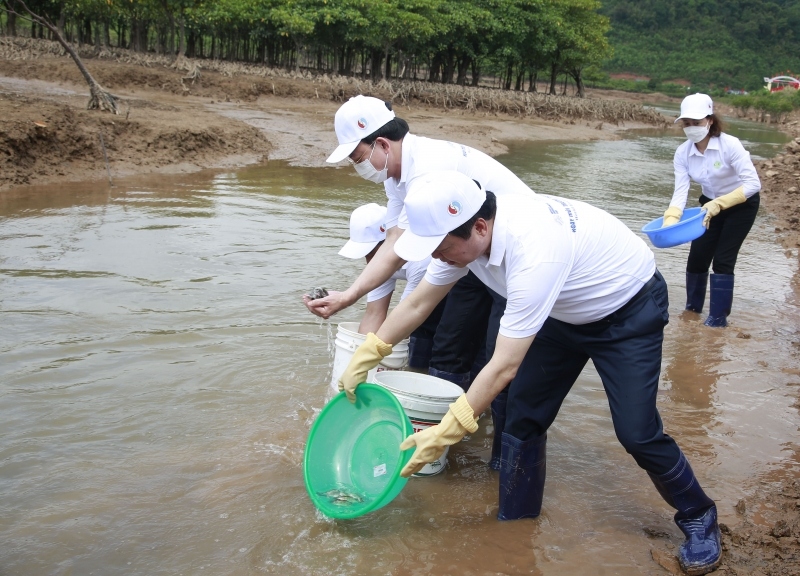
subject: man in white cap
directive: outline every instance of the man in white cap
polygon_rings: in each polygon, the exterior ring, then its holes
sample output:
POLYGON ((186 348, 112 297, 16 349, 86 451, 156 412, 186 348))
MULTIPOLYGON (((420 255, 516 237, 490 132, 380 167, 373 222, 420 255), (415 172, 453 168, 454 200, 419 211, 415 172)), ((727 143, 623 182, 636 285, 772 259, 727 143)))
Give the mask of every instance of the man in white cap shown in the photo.
MULTIPOLYGON (((350 216, 350 238, 337 254, 350 259, 365 259, 368 264, 385 240, 386 234, 384 223, 387 208, 374 203, 370 203, 355 209, 350 216)), ((367 294, 367 305, 359 327, 359 333, 364 334, 377 331, 386 318, 397 280, 407 281, 401 297, 401 301, 412 292, 422 279, 431 260, 430 256, 426 259, 406 263, 384 283, 367 294)), ((411 368, 428 370, 434 335, 446 301, 443 300, 420 326, 411 333, 409 345, 409 364, 411 368)))
POLYGON ((626 450, 647 473, 663 498, 677 510, 674 520, 687 537, 678 554, 681 565, 689 574, 704 574, 719 565, 721 550, 715 503, 703 491, 675 440, 664 433, 656 402, 662 355, 663 331, 668 321, 667 285, 655 266, 654 256, 644 242, 612 215, 585 203, 549 196, 495 195, 461 174, 437 171, 415 181, 405 201, 409 225, 394 247, 403 259, 413 261, 431 255, 435 258, 418 288, 393 311, 375 335, 370 333, 341 376, 340 385, 355 400, 356 387, 364 377, 436 304, 468 270, 507 299, 494 353, 467 391, 450 408, 440 424, 408 437, 400 447, 417 449, 401 474, 407 477, 477 428, 477 419, 499 391, 509 385, 507 414, 502 439, 498 519, 505 520, 534 517, 540 514, 545 476, 546 435, 563 401, 589 359, 593 361, 606 390, 616 435, 626 450))
MULTIPOLYGON (((333 163, 348 159, 358 174, 369 181, 383 184, 388 200, 385 224, 387 234, 386 241, 353 284, 343 292, 332 292, 328 297, 304 301, 311 312, 325 319, 358 301, 361 297, 387 280, 405 261, 394 252, 394 243, 407 225, 403 207, 408 188, 415 179, 433 170, 453 170, 479 182, 485 187, 501 194, 533 195, 533 191, 507 168, 486 154, 464 145, 409 134, 408 124, 391 110, 391 104, 372 97, 357 96, 342 104, 335 116, 335 130, 339 145, 326 161, 333 163)), ((467 390, 473 377, 473 359, 477 359, 478 368, 491 353, 504 300, 481 283, 471 272, 460 280, 448 299, 434 340, 429 374, 455 383, 467 390)), ((505 394, 501 394, 491 408, 496 436, 489 465, 495 470, 499 469, 499 438, 505 412, 505 394)))

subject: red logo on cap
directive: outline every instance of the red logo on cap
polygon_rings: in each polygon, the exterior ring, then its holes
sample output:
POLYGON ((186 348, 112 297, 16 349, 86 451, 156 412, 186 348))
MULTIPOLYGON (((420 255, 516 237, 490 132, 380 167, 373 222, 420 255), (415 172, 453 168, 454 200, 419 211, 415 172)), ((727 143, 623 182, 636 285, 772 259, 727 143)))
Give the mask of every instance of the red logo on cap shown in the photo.
POLYGON ((358 118, 357 124, 360 129, 362 129, 366 128, 367 124, 367 122, 364 118, 360 118, 359 120, 358 118))
POLYGON ((451 202, 448 206, 448 212, 452 215, 454 216, 459 214, 461 210, 461 206, 459 202, 455 201, 451 202))
POLYGON ((380 225, 379 229, 381 233, 385 232, 386 231, 384 225, 380 225))

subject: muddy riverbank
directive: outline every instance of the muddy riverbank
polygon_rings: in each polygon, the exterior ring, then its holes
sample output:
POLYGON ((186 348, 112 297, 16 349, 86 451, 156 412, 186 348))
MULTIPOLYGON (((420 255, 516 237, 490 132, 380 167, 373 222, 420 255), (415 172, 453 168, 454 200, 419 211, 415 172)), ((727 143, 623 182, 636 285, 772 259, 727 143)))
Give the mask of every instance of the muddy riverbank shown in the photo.
MULTIPOLYGON (((42 41, 14 42, 5 39, 0 45, 0 156, 0 190, 20 185, 107 178, 109 171, 114 178, 151 173, 177 173, 252 164, 278 158, 300 166, 325 166, 325 157, 336 144, 331 120, 342 99, 366 89, 378 97, 393 98, 388 86, 367 86, 355 81, 306 78, 281 73, 271 77, 232 63, 219 64, 220 71, 201 69, 197 79, 187 80, 187 70, 148 60, 146 56, 94 58, 86 55, 86 64, 96 79, 119 99, 120 116, 87 111, 88 89, 75 64, 51 43, 42 41)), ((450 138, 497 156, 507 150, 503 142, 514 140, 589 140, 617 138, 620 130, 660 123, 635 100, 598 97, 593 108, 570 105, 576 99, 562 99, 565 103, 545 110, 538 102, 514 115, 495 111, 513 107, 513 102, 488 101, 472 109, 453 107, 451 101, 433 95, 394 97, 396 113, 409 121, 415 134, 450 138), (629 119, 641 117, 649 123, 629 119)))
MULTIPOLYGON (((253 78, 206 72, 208 86, 184 92, 183 71, 98 60, 88 63, 102 84, 123 98, 120 116, 85 111, 88 92, 71 60, 44 56, 34 62, 0 61, 0 198, 17 193, 20 185, 54 183, 71 180, 114 179, 146 173, 179 173, 211 168, 233 168, 276 158, 298 166, 323 166, 325 156, 335 143, 330 124, 339 102, 319 97, 313 84, 308 80, 284 78, 273 81, 275 95, 252 93, 253 78)), ((731 574, 800 574, 800 493, 796 478, 787 473, 738 503, 723 503, 728 509, 735 504, 740 523, 724 525, 725 557, 721 571, 731 574)), ((505 152, 504 140, 590 140, 619 138, 619 131, 640 125, 577 121, 573 119, 550 120, 420 106, 397 106, 398 115, 408 119, 415 133, 460 141, 495 155, 505 152)), ((800 240, 800 140, 795 140, 776 158, 759 163, 765 208, 774 217, 776 234, 794 259, 800 240)), ((667 572, 679 574, 671 552, 655 547, 652 559, 667 572)), ((784 127, 800 138, 796 124, 784 127)), ((800 375, 787 368, 787 373, 796 380, 800 375)), ((794 349, 800 352, 800 341, 794 341, 794 349)), ((793 445, 794 437, 784 441, 793 445)))

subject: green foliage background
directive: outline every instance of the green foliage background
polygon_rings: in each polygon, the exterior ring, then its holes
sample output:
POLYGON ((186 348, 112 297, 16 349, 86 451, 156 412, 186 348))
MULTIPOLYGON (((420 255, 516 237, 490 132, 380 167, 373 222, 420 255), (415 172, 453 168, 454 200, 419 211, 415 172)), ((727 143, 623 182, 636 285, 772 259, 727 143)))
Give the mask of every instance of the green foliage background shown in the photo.
POLYGON ((615 54, 603 64, 604 71, 638 73, 660 81, 684 79, 698 85, 726 86, 735 89, 753 90, 763 86, 764 77, 792 71, 800 75, 800 0, 603 0, 600 12, 610 18, 611 28, 608 38, 615 54))
MULTIPOLYGON (((481 81, 504 89, 533 90, 539 81, 553 94, 574 85, 576 94, 583 95, 583 84, 642 92, 657 91, 680 97, 687 89, 671 79, 689 81, 693 89, 723 94, 725 88, 753 91, 763 87, 763 77, 786 73, 800 75, 800 0, 24 0, 32 9, 57 24, 69 41, 181 56, 264 63, 271 66, 368 77, 373 80, 402 77, 435 82, 478 85, 481 81), (609 75, 620 71, 648 77, 650 81, 611 79, 609 75)), ((7 35, 26 34, 49 38, 49 31, 32 28, 12 14, 20 0, 0 0, 0 30, 7 35)))

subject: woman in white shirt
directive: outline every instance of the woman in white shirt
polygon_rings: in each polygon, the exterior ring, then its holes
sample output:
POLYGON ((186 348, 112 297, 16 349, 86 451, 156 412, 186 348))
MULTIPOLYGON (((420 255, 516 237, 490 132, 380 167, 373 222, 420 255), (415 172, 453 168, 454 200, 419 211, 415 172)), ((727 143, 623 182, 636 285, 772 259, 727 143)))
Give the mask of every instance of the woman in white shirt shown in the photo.
POLYGON ((674 193, 664 217, 664 225, 668 226, 679 222, 686 204, 691 181, 701 184, 702 190, 699 202, 707 211, 703 222, 708 231, 692 242, 686 268, 687 310, 702 313, 710 267, 714 268, 710 278, 710 306, 706 326, 725 327, 732 307, 734 279, 734 269, 739 251, 754 222, 759 206, 761 184, 749 154, 738 139, 723 132, 719 117, 713 113, 713 103, 709 96, 698 93, 686 97, 681 103, 681 114, 675 122, 681 122, 688 140, 677 148, 674 158, 675 188, 674 193))

